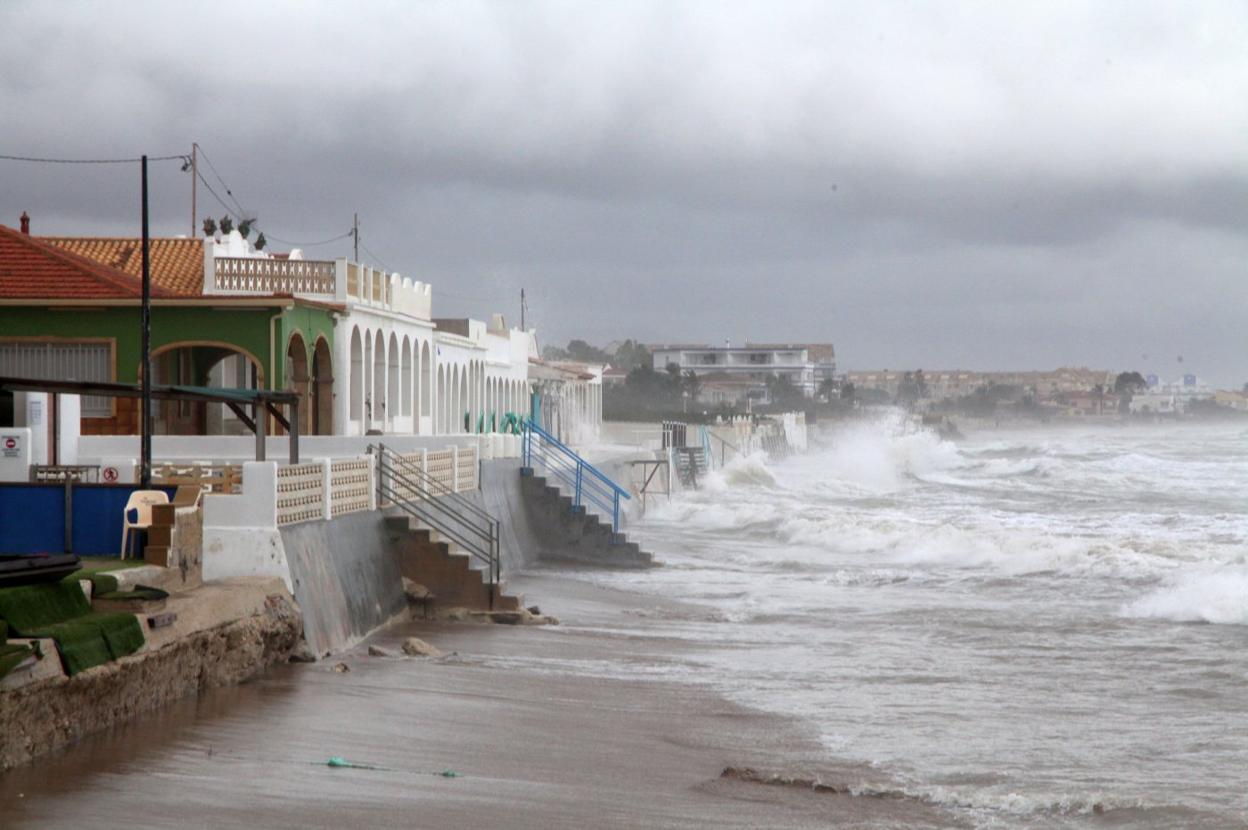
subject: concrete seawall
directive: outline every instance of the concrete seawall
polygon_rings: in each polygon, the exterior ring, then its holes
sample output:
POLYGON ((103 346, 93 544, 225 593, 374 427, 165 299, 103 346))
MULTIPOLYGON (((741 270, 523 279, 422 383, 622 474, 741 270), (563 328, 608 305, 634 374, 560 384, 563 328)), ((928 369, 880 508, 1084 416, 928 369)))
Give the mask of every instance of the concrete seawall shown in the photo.
POLYGON ((286 526, 280 530, 291 575, 294 595, 303 613, 305 638, 313 654, 319 657, 347 647, 404 612, 406 607, 398 556, 383 514, 379 510, 343 515, 331 521, 315 521, 286 526))
MULTIPOLYGON (((312 653, 319 657, 343 650, 406 612, 397 539, 380 510, 346 514, 330 521, 319 520, 284 526, 280 530, 280 557, 303 615, 305 637, 312 653)), ((518 459, 484 461, 481 465, 481 489, 459 494, 501 521, 500 556, 504 576, 548 562, 619 567, 649 566, 648 557, 631 544, 611 545, 602 525, 591 516, 572 514, 557 497, 552 497, 530 478, 522 478, 518 459)))

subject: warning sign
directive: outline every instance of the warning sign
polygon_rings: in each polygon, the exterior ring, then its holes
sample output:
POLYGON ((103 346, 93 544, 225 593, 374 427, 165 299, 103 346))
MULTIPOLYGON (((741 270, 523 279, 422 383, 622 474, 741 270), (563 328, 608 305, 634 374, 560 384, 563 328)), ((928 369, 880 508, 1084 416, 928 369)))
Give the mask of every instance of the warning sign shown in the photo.
POLYGON ((104 482, 109 483, 114 483, 118 481, 119 477, 119 472, 117 468, 112 466, 105 466, 101 472, 101 477, 104 482))
POLYGON ((14 458, 19 457, 21 450, 20 436, 7 435, 0 439, 0 453, 3 457, 10 458, 14 458))

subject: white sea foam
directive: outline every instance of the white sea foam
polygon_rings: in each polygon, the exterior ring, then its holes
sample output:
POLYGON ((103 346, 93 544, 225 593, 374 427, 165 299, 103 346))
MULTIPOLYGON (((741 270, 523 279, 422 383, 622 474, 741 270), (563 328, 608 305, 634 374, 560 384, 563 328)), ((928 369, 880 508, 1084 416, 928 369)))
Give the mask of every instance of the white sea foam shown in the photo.
POLYGON ((1124 614, 1131 617, 1162 619, 1183 622, 1202 622, 1233 625, 1248 625, 1248 567, 1238 566, 1181 575, 1172 583, 1124 606, 1124 614))
POLYGON ((1224 427, 1183 430, 1104 429, 1020 430, 951 442, 891 417, 832 431, 812 452, 779 461, 749 459, 721 472, 708 486, 651 509, 637 529, 668 568, 602 577, 607 583, 711 604, 721 616, 686 632, 690 641, 706 640, 698 671, 738 701, 811 720, 837 757, 876 763, 905 780, 907 791, 967 810, 979 826, 1083 826, 1083 816, 1099 803, 1107 811, 1144 809, 1144 826, 1167 826, 1167 816, 1213 816, 1189 826, 1222 827, 1248 812, 1240 771, 1248 760, 1248 742, 1222 728, 1248 717, 1248 704, 1228 686, 1248 673, 1242 650, 1227 647, 1226 631, 1177 625, 1189 621, 1248 626, 1248 441, 1224 427), (983 780, 959 780, 967 769, 995 771, 983 780), (1182 753, 1139 752, 1150 746, 1188 747, 1182 753))

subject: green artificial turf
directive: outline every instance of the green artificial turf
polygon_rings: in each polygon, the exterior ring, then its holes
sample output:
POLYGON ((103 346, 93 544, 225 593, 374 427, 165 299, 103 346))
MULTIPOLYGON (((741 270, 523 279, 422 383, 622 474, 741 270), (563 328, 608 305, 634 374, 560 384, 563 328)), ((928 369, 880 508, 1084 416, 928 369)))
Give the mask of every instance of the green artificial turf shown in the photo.
POLYGON ((67 579, 59 582, 0 589, 0 617, 17 636, 53 638, 57 643, 64 667, 70 675, 134 652, 144 644, 143 630, 136 617, 130 614, 93 612, 77 580, 67 579))
POLYGON ((118 592, 119 587, 119 583, 117 578, 111 573, 97 573, 88 573, 87 578, 92 584, 92 596, 99 596, 103 594, 118 592))
POLYGON ((169 594, 162 590, 148 586, 136 585, 133 590, 123 591, 114 589, 110 591, 94 594, 94 598, 110 600, 138 600, 147 601, 167 599, 169 594))
POLYGON ((12 631, 19 636, 32 636, 28 631, 90 614, 91 610, 90 604, 77 581, 60 581, 0 589, 0 619, 4 619, 12 631))
POLYGON ((32 653, 33 649, 29 645, 9 644, 0 644, 0 678, 4 677, 32 653))

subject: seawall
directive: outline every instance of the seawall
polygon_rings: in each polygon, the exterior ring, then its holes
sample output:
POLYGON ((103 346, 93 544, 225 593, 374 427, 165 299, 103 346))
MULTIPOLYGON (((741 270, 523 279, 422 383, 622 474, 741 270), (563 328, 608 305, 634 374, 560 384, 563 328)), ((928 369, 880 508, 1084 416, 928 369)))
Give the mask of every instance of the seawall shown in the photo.
POLYGON ((295 596, 303 613, 304 635, 313 654, 319 657, 348 647, 375 629, 388 623, 406 610, 399 559, 382 511, 375 510, 343 515, 331 521, 314 521, 285 526, 280 531, 295 596))
POLYGON ((256 676, 273 664, 286 661, 297 644, 301 625, 297 608, 279 581, 252 579, 207 586, 170 598, 168 608, 179 615, 174 626, 148 632, 145 647, 135 654, 67 677, 60 670, 52 641, 45 641, 44 678, 28 682, 11 675, 0 682, 0 771, 22 764, 85 737, 209 688, 237 684, 256 676))

